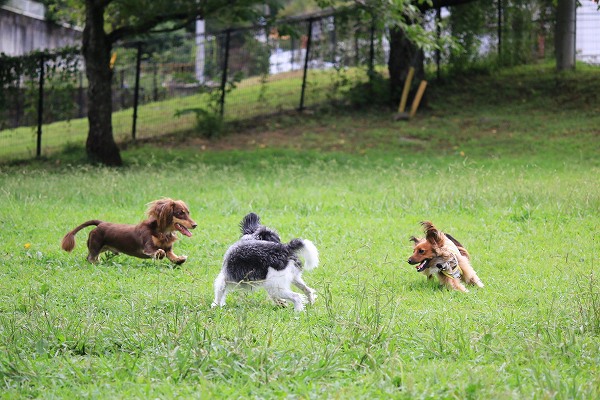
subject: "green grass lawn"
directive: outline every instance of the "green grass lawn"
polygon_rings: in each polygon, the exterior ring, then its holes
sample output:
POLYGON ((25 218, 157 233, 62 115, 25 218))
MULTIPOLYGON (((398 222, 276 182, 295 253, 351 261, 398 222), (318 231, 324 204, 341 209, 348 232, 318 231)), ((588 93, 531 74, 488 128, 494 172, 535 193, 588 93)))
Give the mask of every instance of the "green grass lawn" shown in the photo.
POLYGON ((0 254, 0 397, 85 398, 501 398, 597 399, 600 395, 600 287, 599 280, 600 160, 597 71, 587 70, 563 76, 538 69, 513 70, 491 77, 471 77, 431 87, 429 104, 412 122, 394 122, 388 109, 274 118, 252 129, 210 141, 180 137, 128 147, 123 153, 126 166, 115 170, 83 163, 81 146, 28 165, 0 166, 0 226, 3 244, 0 254), (303 277, 318 292, 317 302, 303 313, 274 307, 263 292, 232 292, 224 309, 211 309, 214 282, 225 250, 239 237, 239 222, 248 211, 258 212, 264 223, 277 229, 285 242, 297 236, 312 240, 320 250, 321 266, 303 277), (97 219, 133 224, 142 220, 146 202, 165 196, 186 200, 198 225, 192 238, 180 238, 174 252, 190 256, 179 269, 164 261, 141 260, 125 256, 104 256, 97 266, 86 263, 86 231, 79 233, 73 254, 60 251, 61 236, 85 220, 97 219), (411 252, 410 235, 421 235, 419 222, 428 219, 460 240, 470 250, 473 264, 486 287, 465 294, 441 289, 405 263, 411 252))

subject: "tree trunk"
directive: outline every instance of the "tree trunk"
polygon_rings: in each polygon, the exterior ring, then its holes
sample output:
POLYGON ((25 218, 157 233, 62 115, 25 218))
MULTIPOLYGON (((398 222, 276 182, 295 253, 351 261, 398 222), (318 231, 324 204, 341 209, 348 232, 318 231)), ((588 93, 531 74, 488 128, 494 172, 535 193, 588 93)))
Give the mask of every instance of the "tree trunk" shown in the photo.
POLYGON ((573 70, 575 67, 575 38, 576 0, 558 0, 556 12, 557 17, 556 24, 556 65, 558 71, 567 70, 573 70))
POLYGON ((112 46, 104 30, 104 7, 99 0, 86 0, 86 21, 83 33, 83 51, 88 81, 88 116, 89 130, 86 145, 87 154, 93 160, 111 166, 121 166, 122 162, 119 149, 114 141, 112 123, 112 93, 111 89, 112 71, 110 67, 110 53, 112 46))
POLYGON ((404 84, 411 66, 415 68, 415 78, 414 82, 418 82, 425 78, 423 62, 424 57, 422 51, 413 43, 408 39, 402 29, 398 27, 394 27, 390 29, 390 52, 388 62, 388 68, 390 79, 391 99, 396 102, 400 99, 404 84))

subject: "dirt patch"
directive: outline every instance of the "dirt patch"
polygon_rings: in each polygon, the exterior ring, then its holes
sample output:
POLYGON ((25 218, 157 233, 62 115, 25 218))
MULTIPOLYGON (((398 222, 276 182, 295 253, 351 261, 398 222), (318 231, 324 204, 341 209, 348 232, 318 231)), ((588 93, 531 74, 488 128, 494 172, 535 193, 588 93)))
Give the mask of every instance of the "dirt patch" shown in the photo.
POLYGON ((159 147, 196 149, 200 151, 223 151, 273 148, 302 149, 326 151, 338 151, 354 153, 363 153, 368 149, 381 149, 390 150, 400 147, 420 148, 425 145, 426 141, 412 134, 408 124, 393 121, 392 118, 382 118, 379 114, 361 113, 334 115, 323 115, 296 113, 268 118, 228 127, 226 132, 215 138, 204 138, 193 132, 139 140, 135 143, 154 145, 159 147))

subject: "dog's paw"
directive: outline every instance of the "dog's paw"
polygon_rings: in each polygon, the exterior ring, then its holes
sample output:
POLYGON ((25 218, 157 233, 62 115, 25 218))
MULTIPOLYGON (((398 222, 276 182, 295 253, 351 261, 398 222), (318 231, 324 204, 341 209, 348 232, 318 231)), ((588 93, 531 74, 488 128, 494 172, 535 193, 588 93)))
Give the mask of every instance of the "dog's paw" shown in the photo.
POLYGON ((295 311, 298 312, 304 311, 305 307, 305 305, 307 302, 307 298, 304 294, 294 293, 290 300, 293 302, 295 311))
POLYGON ((294 311, 297 312, 301 312, 305 310, 305 302, 299 302, 294 304, 294 311))
POLYGON ((315 301, 317 297, 317 295, 315 291, 311 291, 308 295, 307 297, 308 303, 312 305, 315 301))
POLYGON ((180 265, 184 263, 187 259, 187 256, 181 256, 174 260, 174 262, 175 264, 180 265))
POLYGON ((302 304, 307 304, 305 303, 309 302, 309 297, 305 296, 307 295, 302 294, 298 294, 298 295, 300 298, 302 304))
POLYGON ((162 249, 158 249, 154 254, 154 258, 157 259, 162 259, 166 256, 166 252, 162 249))
POLYGON ((448 289, 453 290, 459 291, 460 292, 467 293, 470 291, 460 282, 453 281, 455 282, 450 282, 447 286, 448 289))
POLYGON ((277 306, 282 307, 286 307, 287 305, 287 301, 285 299, 273 298, 273 303, 277 306))

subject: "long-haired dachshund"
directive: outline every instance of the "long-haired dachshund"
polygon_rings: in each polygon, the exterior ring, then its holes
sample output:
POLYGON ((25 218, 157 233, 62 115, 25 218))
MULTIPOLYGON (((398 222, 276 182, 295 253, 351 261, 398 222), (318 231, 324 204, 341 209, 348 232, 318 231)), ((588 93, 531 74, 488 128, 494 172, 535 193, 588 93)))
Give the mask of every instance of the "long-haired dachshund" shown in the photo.
POLYGON ((461 281, 481 287, 484 286, 474 270, 470 263, 470 256, 466 249, 455 239, 450 235, 439 230, 430 221, 425 221, 420 224, 424 227, 425 239, 410 237, 414 244, 414 250, 412 256, 408 259, 408 263, 412 265, 416 265, 416 271, 424 274, 430 279, 435 275, 440 282, 448 288, 464 292, 468 292, 461 281))
POLYGON ((92 263, 96 263, 101 252, 111 251, 116 254, 123 253, 140 258, 148 258, 161 259, 166 256, 172 262, 179 265, 186 261, 187 257, 175 255, 172 250, 173 243, 177 240, 177 231, 188 237, 193 236, 189 229, 194 229, 198 226, 190 217, 189 209, 183 201, 165 198, 148 203, 147 219, 136 225, 117 224, 95 220, 85 222, 66 234, 62 240, 61 248, 68 252, 72 251, 75 246, 75 234, 84 228, 93 225, 98 227, 89 232, 87 244, 89 253, 86 259, 92 263))

